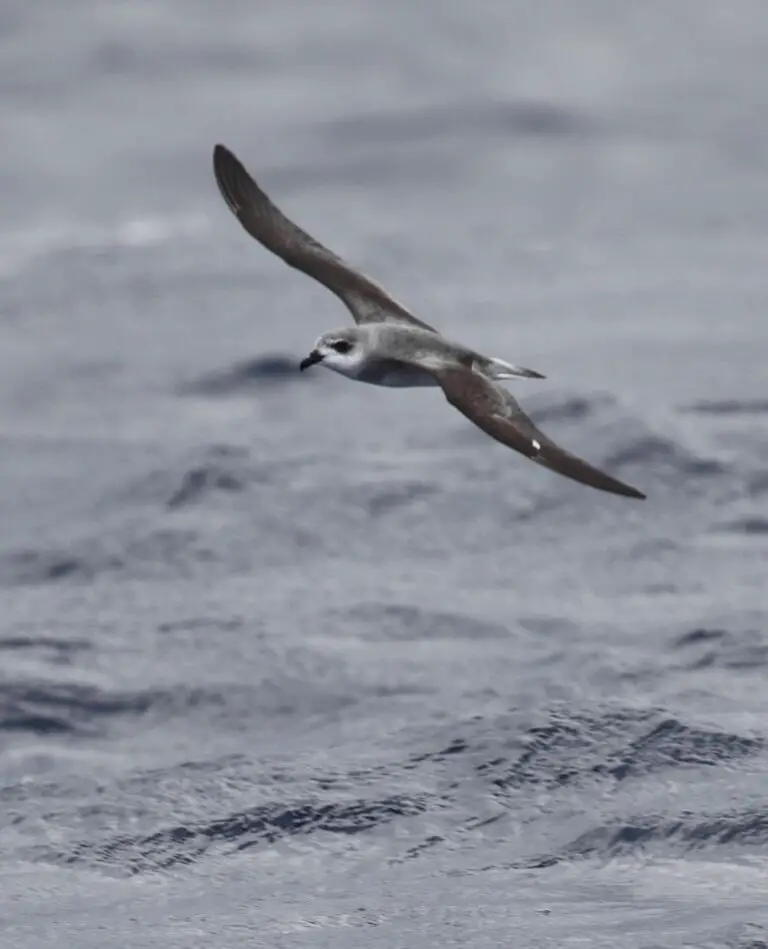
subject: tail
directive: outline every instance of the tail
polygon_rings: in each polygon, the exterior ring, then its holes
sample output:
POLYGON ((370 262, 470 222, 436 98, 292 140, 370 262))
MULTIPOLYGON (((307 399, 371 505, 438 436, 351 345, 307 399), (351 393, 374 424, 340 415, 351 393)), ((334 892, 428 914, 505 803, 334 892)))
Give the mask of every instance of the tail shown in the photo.
POLYGON ((542 379, 546 378, 544 375, 534 370, 512 364, 500 359, 491 357, 484 357, 475 360, 483 371, 491 378, 497 380, 503 380, 513 378, 521 378, 542 379))

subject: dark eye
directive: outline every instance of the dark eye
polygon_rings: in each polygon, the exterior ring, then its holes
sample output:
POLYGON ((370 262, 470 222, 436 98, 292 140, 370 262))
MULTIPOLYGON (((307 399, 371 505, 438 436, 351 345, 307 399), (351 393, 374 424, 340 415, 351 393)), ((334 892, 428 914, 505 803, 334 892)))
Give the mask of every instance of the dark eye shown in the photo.
POLYGON ((345 354, 349 352, 352 348, 351 344, 347 341, 343 340, 337 340, 330 344, 333 349, 337 352, 341 354, 345 354))

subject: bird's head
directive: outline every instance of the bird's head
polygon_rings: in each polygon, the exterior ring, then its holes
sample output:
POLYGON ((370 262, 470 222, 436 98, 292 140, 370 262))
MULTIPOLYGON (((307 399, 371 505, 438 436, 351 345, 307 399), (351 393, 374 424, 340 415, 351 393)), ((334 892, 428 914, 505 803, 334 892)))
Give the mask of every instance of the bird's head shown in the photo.
POLYGON ((301 372, 315 364, 320 364, 345 376, 356 377, 365 358, 360 334, 356 332, 356 328, 352 327, 324 333, 317 339, 311 352, 300 364, 301 372))

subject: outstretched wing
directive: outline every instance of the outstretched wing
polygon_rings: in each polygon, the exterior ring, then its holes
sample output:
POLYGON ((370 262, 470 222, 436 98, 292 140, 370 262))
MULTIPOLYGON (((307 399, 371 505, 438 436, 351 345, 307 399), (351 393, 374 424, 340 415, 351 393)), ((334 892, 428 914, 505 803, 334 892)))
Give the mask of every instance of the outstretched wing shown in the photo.
POLYGON ((226 203, 246 231, 269 250, 281 258, 290 266, 314 278, 339 297, 349 309, 356 323, 393 322, 414 325, 434 332, 433 327, 419 320, 404 307, 396 301, 380 286, 346 263, 287 218, 268 198, 234 154, 221 144, 216 144, 213 154, 214 173, 220 191, 226 203))
POLYGON ((619 495, 642 499, 646 497, 643 493, 596 468, 560 447, 536 427, 511 394, 486 377, 471 369, 455 366, 433 372, 449 402, 476 425, 496 440, 514 449, 539 464, 568 478, 597 489, 619 495))

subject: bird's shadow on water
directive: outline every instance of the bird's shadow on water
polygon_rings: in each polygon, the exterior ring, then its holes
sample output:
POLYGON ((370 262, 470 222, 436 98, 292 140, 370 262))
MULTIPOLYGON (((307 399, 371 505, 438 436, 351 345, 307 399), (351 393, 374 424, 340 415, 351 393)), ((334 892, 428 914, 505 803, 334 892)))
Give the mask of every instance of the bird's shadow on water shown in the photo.
POLYGON ((208 373, 178 386, 177 393, 183 396, 223 397, 246 395, 294 383, 307 384, 307 376, 299 372, 299 360, 289 355, 278 353, 262 355, 238 362, 226 368, 208 373))

